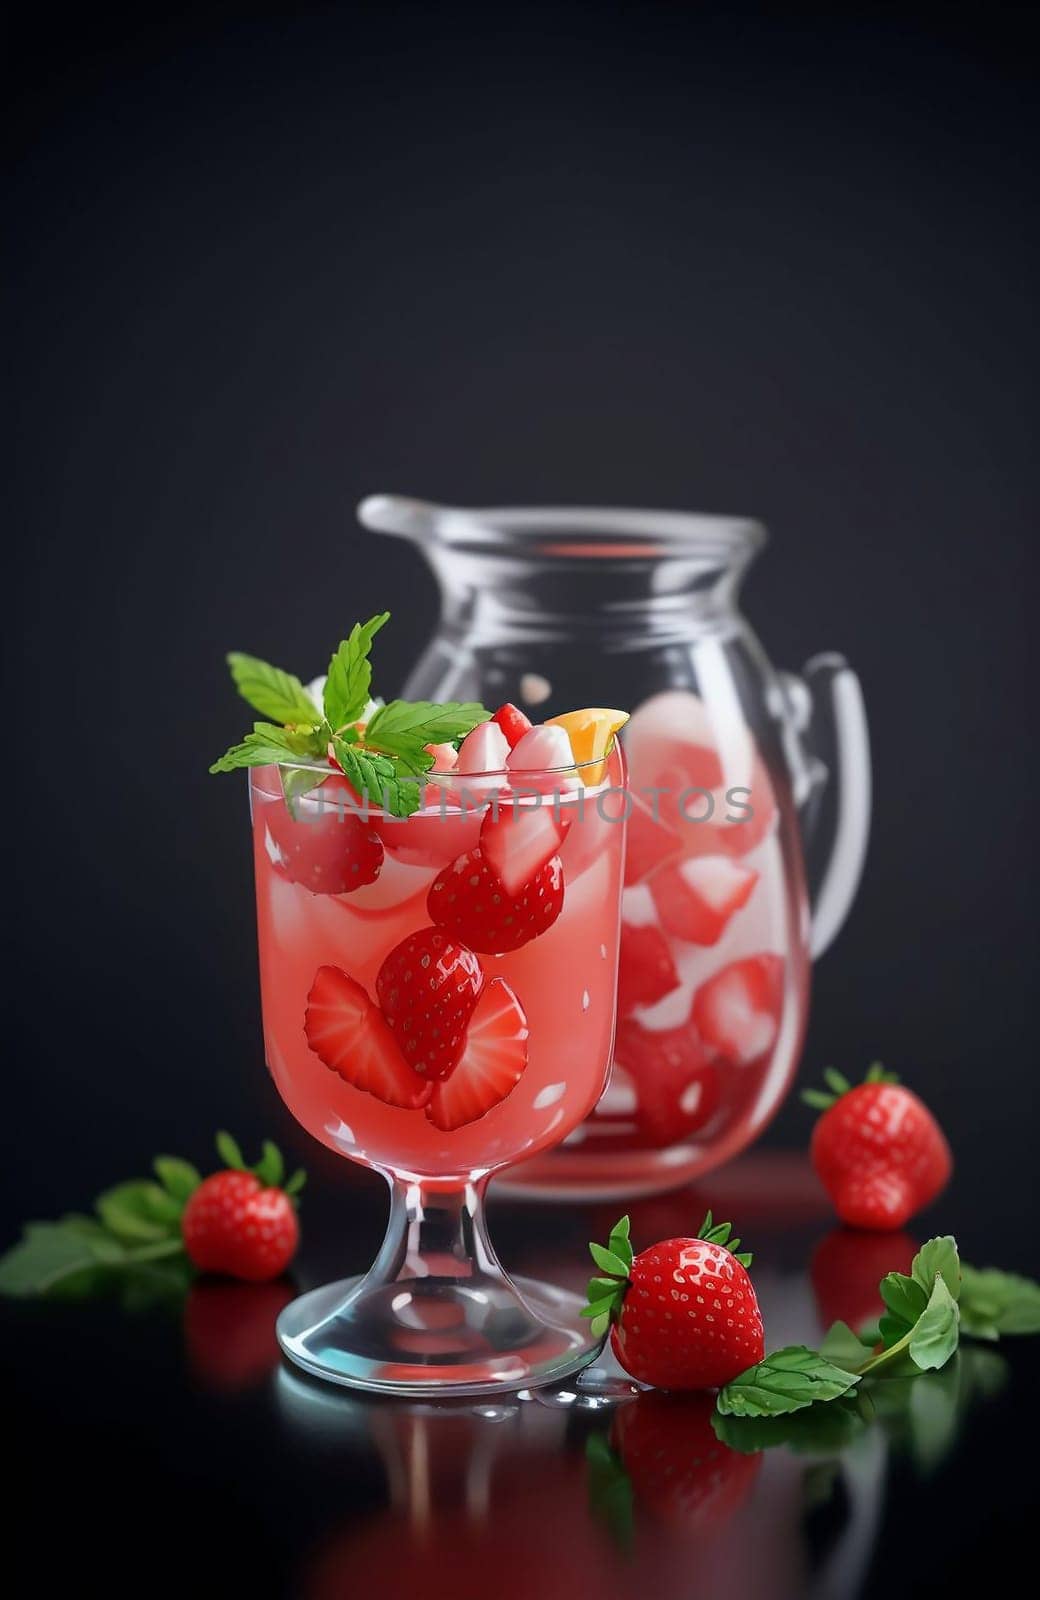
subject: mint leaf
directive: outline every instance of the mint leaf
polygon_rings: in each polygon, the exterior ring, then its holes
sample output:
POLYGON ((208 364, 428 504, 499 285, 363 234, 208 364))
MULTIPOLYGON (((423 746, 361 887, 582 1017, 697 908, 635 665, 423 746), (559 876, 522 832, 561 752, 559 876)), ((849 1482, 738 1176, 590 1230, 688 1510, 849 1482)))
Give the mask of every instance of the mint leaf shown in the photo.
POLYGON ((926 1296, 930 1296, 936 1275, 941 1274, 954 1301, 959 1297, 961 1285, 961 1267, 956 1242, 953 1236, 937 1236, 927 1241, 918 1252, 913 1261, 911 1271, 914 1282, 920 1286, 926 1296))
POLYGON ((320 787, 332 775, 329 769, 318 766, 280 767, 280 777, 284 800, 292 820, 298 820, 298 815, 295 805, 296 800, 320 787))
POLYGON ((894 1272, 889 1274, 880 1282, 879 1291, 888 1311, 881 1317, 879 1327, 881 1340, 887 1347, 896 1344, 911 1329, 928 1304, 928 1291, 913 1279, 903 1274, 894 1272))
POLYGON ((90 1236, 78 1229, 59 1223, 30 1223, 24 1231, 22 1240, 0 1258, 0 1294, 19 1297, 46 1293, 56 1288, 62 1281, 97 1266, 101 1258, 90 1236))
POLYGON ((1002 1335, 1026 1335, 1040 1332, 1040 1284, 1026 1277, 991 1268, 977 1269, 963 1262, 960 1304, 962 1330, 974 1337, 994 1339, 1002 1335))
POLYGON ((248 654, 233 652, 226 657, 233 679, 241 696, 265 718, 279 724, 300 724, 311 726, 320 721, 320 713, 299 678, 248 654))
POLYGON ((942 1274, 936 1277, 928 1305, 918 1320, 909 1338, 909 1354, 915 1365, 924 1370, 933 1370, 943 1367, 957 1348, 959 1337, 959 1317, 957 1304, 942 1274))
POLYGON ((867 1424, 872 1410, 868 1403, 863 1409, 857 1402, 858 1391, 828 1403, 820 1402, 783 1415, 755 1416, 737 1416, 714 1411, 711 1418, 713 1430, 722 1443, 741 1454, 755 1454, 765 1449, 784 1446, 797 1453, 817 1453, 839 1451, 845 1448, 867 1424))
POLYGON ((186 1201, 202 1181, 198 1170, 190 1163, 179 1158, 164 1156, 155 1158, 153 1166, 167 1193, 182 1204, 186 1201))
POLYGON ((419 784, 410 772, 402 772, 395 761, 388 756, 374 753, 336 737, 333 741, 335 756, 348 780, 356 791, 392 816, 405 817, 417 811, 422 803, 419 784))
POLYGON ((177 1230, 180 1209, 159 1185, 147 1180, 131 1180, 118 1185, 102 1194, 95 1203, 96 1210, 105 1226, 118 1240, 129 1245, 155 1243, 168 1238, 177 1230), (166 1208, 173 1205, 172 1215, 166 1208))
POLYGON ((423 754, 424 746, 429 743, 453 742, 463 737, 479 724, 489 720, 491 714, 479 703, 446 702, 442 704, 393 700, 376 712, 365 731, 365 742, 372 748, 410 761, 423 754))
POLYGON ((324 715, 335 732, 361 717, 368 703, 371 683, 371 665, 368 658, 374 636, 389 618, 389 613, 384 611, 363 624, 356 623, 347 639, 341 642, 331 659, 324 691, 324 715))
POLYGON ((836 1321, 831 1327, 822 1342, 820 1348, 820 1355, 845 1371, 856 1372, 869 1360, 872 1351, 848 1325, 842 1321, 836 1321))
POLYGON ((717 1406, 720 1414, 738 1416, 773 1416, 795 1411, 819 1401, 831 1400, 845 1393, 859 1382, 858 1375, 847 1372, 805 1346, 790 1346, 765 1357, 762 1361, 734 1379, 719 1392, 717 1406))
POLYGON ((292 730, 265 723, 256 723, 253 730, 238 744, 233 746, 209 768, 210 774, 231 771, 241 768, 268 765, 286 761, 300 761, 320 755, 325 747, 320 731, 314 727, 310 731, 292 730))

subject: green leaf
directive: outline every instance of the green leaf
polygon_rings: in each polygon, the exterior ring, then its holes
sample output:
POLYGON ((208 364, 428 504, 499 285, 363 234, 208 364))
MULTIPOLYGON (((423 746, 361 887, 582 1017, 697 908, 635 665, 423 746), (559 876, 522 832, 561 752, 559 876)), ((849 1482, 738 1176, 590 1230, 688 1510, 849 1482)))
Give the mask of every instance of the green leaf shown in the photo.
POLYGON ((418 782, 410 772, 402 771, 390 757, 350 745, 337 736, 333 741, 335 755, 348 780, 356 791, 392 816, 406 817, 418 810, 421 804, 421 792, 418 782))
POLYGON ((924 1370, 933 1370, 943 1367, 957 1348, 959 1335, 959 1321, 958 1308, 943 1276, 936 1277, 927 1307, 918 1320, 909 1338, 909 1353, 915 1365, 924 1370))
POLYGON ((742 1454, 755 1454, 765 1449, 783 1446, 797 1453, 820 1453, 843 1450, 867 1424, 871 1408, 861 1409, 854 1396, 839 1397, 830 1403, 820 1402, 780 1416, 739 1416, 714 1412, 711 1419, 713 1430, 722 1443, 742 1454))
MULTIPOLYGON (((307 732, 291 730, 264 723, 256 723, 253 730, 238 744, 232 747, 208 769, 211 774, 290 761, 302 761, 322 754, 324 746, 320 732, 315 728, 307 732)), ((328 776, 327 770, 321 776, 328 776)))
POLYGON ((307 1180, 307 1175, 305 1169, 296 1169, 284 1186, 284 1191, 288 1197, 295 1198, 303 1189, 307 1180))
POLYGON ((595 1242, 590 1242, 589 1247, 590 1254, 595 1264, 605 1273, 620 1279, 627 1278, 629 1264, 623 1258, 610 1250, 595 1242))
POLYGON ((901 1322, 907 1327, 912 1326, 924 1310, 928 1302, 930 1284, 928 1290, 913 1279, 893 1271, 880 1281, 879 1292, 891 1316, 882 1318, 882 1338, 886 1337, 884 1323, 901 1322))
POLYGON ((167 1238, 178 1229, 179 1207, 175 1207, 175 1214, 171 1216, 163 1210, 171 1204, 170 1198, 160 1186, 148 1180, 131 1180, 116 1186, 99 1196, 95 1203, 96 1210, 106 1228, 118 1239, 127 1244, 155 1243, 167 1238))
POLYGON ((762 1361, 734 1379, 719 1392, 716 1406, 723 1415, 748 1416, 770 1416, 795 1411, 819 1401, 831 1400, 845 1393, 859 1381, 858 1376, 843 1370, 806 1346, 790 1346, 765 1357, 762 1361))
POLYGON ((284 1162, 278 1147, 269 1140, 264 1140, 262 1146, 261 1160, 252 1169, 255 1175, 265 1187, 279 1187, 284 1175, 284 1162))
POLYGON ((60 1219, 59 1225, 88 1243, 98 1262, 104 1264, 120 1263, 127 1255, 126 1247, 108 1231, 97 1218, 74 1214, 68 1214, 60 1219))
POLYGON ((631 1551, 634 1539, 634 1507, 632 1486, 628 1473, 618 1457, 610 1447, 606 1436, 599 1431, 589 1435, 586 1445, 590 1508, 595 1516, 604 1522, 615 1543, 626 1553, 631 1551))
POLYGON ((217 1133, 215 1141, 218 1154, 224 1162, 226 1167, 243 1171, 248 1170, 240 1147, 237 1142, 228 1132, 222 1130, 217 1133))
POLYGON ((815 1089, 804 1089, 801 1093, 802 1102, 815 1109, 825 1110, 830 1108, 835 1102, 834 1096, 823 1091, 815 1089))
POLYGON ((823 1073, 824 1081, 837 1097, 848 1092, 852 1088, 849 1080, 841 1073, 832 1067, 826 1067, 823 1073))
POLYGON ((288 811, 293 820, 299 820, 295 804, 297 800, 319 788, 332 775, 329 769, 316 766, 281 767, 279 773, 283 795, 288 811))
POLYGON ((201 1183, 201 1176, 196 1168, 190 1163, 179 1158, 168 1156, 158 1156, 152 1165, 168 1194, 183 1204, 201 1183))
POLYGON ((845 1371, 857 1372, 871 1356, 872 1351, 844 1321, 836 1321, 829 1330, 821 1344, 819 1353, 822 1357, 845 1371))
POLYGON ((336 731, 361 718, 370 698, 371 664, 368 658, 374 636, 389 619, 389 612, 371 617, 365 624, 356 623, 347 639, 342 641, 330 661, 324 693, 324 711, 331 728, 336 731))
POLYGON ((607 1297, 613 1298, 624 1286, 617 1277, 601 1277, 595 1276, 589 1279, 586 1292, 588 1302, 593 1303, 607 1297))
POLYGON ((1004 1335, 1024 1335, 1040 1333, 1040 1284, 1026 1277, 991 1268, 977 1269, 963 1262, 960 1307, 963 1331, 975 1337, 992 1338, 1004 1335))
POLYGON ((226 658, 240 695, 264 717, 280 725, 288 724, 312 726, 320 721, 321 713, 298 678, 257 658, 234 651, 226 658))
POLYGON ((959 1296, 961 1288, 961 1268, 956 1241, 952 1236, 937 1236, 927 1241, 914 1258, 911 1270, 913 1279, 921 1288, 926 1296, 930 1296, 936 1275, 941 1274, 952 1297, 956 1300, 959 1296))
POLYGON ((585 1305, 581 1310, 579 1315, 593 1320, 605 1315, 609 1321, 615 1303, 613 1296, 604 1296, 603 1298, 585 1305))
POLYGON ((0 1258, 0 1294, 17 1297, 48 1293, 63 1280, 97 1266, 100 1258, 90 1237, 80 1229, 70 1227, 63 1223, 32 1223, 26 1227, 21 1241, 0 1258))
POLYGON ((440 704, 423 701, 412 702, 393 700, 376 712, 365 731, 365 743, 371 748, 412 761, 423 754, 424 746, 429 743, 453 742, 463 737, 478 725, 489 720, 491 714, 481 704, 473 702, 447 702, 440 704))

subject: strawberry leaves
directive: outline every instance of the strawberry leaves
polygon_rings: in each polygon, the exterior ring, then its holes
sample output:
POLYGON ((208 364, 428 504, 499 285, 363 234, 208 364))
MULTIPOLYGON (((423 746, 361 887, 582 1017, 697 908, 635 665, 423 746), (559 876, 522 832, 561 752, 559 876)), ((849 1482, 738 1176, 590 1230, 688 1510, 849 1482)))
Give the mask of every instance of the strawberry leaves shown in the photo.
POLYGON ((629 1274, 634 1257, 630 1237, 630 1218, 626 1215, 613 1227, 606 1247, 590 1241, 589 1250, 594 1263, 603 1275, 590 1278, 587 1288, 587 1303, 580 1314, 591 1320, 591 1331, 596 1338, 604 1337, 612 1321, 619 1316, 629 1281, 629 1274))
MULTIPOLYGON (((195 1165, 178 1157, 163 1155, 153 1161, 154 1178, 127 1180, 104 1191, 94 1203, 94 1215, 71 1213, 53 1222, 29 1222, 20 1241, 0 1257, 0 1296, 80 1295, 107 1288, 117 1280, 130 1298, 131 1287, 153 1299, 157 1292, 182 1292, 191 1280, 180 1229, 185 1205, 203 1180, 195 1165)), ((265 1186, 280 1187, 295 1203, 307 1177, 301 1169, 283 1184, 284 1160, 271 1140, 263 1143, 260 1161, 252 1168, 247 1165, 237 1142, 223 1130, 216 1138, 218 1154, 226 1167, 252 1172, 265 1186)))
MULTIPOLYGON (((826 1110, 833 1106, 839 1098, 850 1091, 853 1086, 847 1077, 832 1067, 824 1068, 823 1076, 827 1087, 827 1091, 811 1088, 801 1091, 801 1098, 804 1103, 815 1109, 826 1110)), ((898 1074, 886 1070, 880 1062, 875 1062, 869 1068, 863 1080, 864 1084, 896 1084, 900 1082, 898 1074)))
POLYGON ((725 1247, 746 1269, 752 1265, 753 1254, 749 1252, 737 1253, 741 1242, 739 1238, 731 1239, 732 1225, 728 1222, 714 1225, 711 1210, 709 1209, 697 1235, 699 1239, 725 1247))

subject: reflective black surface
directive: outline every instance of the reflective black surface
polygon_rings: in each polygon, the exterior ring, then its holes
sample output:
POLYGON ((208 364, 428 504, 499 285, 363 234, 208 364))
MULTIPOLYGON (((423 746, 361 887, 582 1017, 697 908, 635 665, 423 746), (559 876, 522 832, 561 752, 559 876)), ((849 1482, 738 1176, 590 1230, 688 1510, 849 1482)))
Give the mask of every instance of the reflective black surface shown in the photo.
MULTIPOLYGON (((914 1233, 953 1228, 968 1259, 1036 1272, 1035 625, 1027 578, 1035 549, 1035 73, 1024 8, 619 7, 291 6, 198 4, 20 10, 15 38, 14 129, 5 209, 14 285, 8 722, 4 882, 11 895, 2 1244, 28 1216, 56 1216, 169 1149, 204 1163, 214 1127, 227 1124, 251 1147, 271 1134, 310 1168, 300 1288, 364 1268, 378 1250, 386 1211, 381 1186, 315 1148, 289 1121, 262 1068, 245 796, 203 770, 242 728, 221 664, 226 648, 248 648, 310 676, 354 617, 393 607, 382 661, 392 694, 432 631, 435 587, 417 559, 393 541, 361 541, 351 507, 377 488, 480 504, 527 500, 670 505, 762 516, 774 537, 746 591, 747 612, 778 665, 839 647, 861 670, 873 730, 878 800, 866 879, 847 928, 816 971, 805 1074, 831 1060, 853 1076, 877 1055, 906 1075, 942 1118, 957 1157, 955 1186, 914 1233)), ((704 1537, 636 1506, 638 1560, 627 1562, 589 1505, 585 1435, 605 1419, 533 1408, 499 1425, 440 1415, 415 1429, 394 1410, 308 1396, 309 1425, 292 1414, 298 1390, 276 1385, 272 1322, 292 1289, 212 1288, 133 1316, 110 1304, 2 1307, 12 1541, 26 1544, 36 1582, 96 1579, 109 1593, 200 1592, 218 1579, 237 1594, 375 1593, 360 1573, 365 1541, 386 1593, 484 1594, 533 1573, 527 1593, 605 1589, 683 1597, 708 1581, 704 1537)), ((846 1470, 803 1511, 801 1460, 770 1456, 735 1484, 728 1595, 803 1592, 834 1556, 871 1595, 933 1594, 956 1574, 993 1593, 1031 1535, 1037 1353, 1027 1343, 1006 1351, 1011 1381, 967 1410, 955 1448, 926 1475, 892 1447, 880 1501, 846 1470)), ((756 1210, 719 1180, 647 1208, 638 1231, 648 1241, 725 1202, 757 1255, 771 1338, 817 1331, 808 1262, 830 1223, 815 1203, 798 1211, 775 1171, 756 1210)), ((610 1216, 496 1207, 493 1234, 508 1268, 566 1279, 610 1216)), ((792 1101, 767 1138, 802 1149, 809 1122, 792 1101)))
MULTIPOLYGON (((293 1285, 248 1286, 197 1281, 186 1297, 129 1310, 110 1300, 79 1305, 8 1305, 3 1317, 17 1500, 23 1499, 53 1582, 81 1574, 86 1551, 103 1560, 107 1593, 233 1580, 237 1592, 276 1596, 503 1597, 645 1596, 649 1585, 665 1600, 713 1595, 759 1600, 937 1593, 956 1577, 996 1585, 1021 1547, 1035 1488, 1029 1422, 1036 1417, 1036 1345, 965 1346, 951 1369, 915 1380, 912 1395, 890 1386, 869 1426, 835 1412, 822 1429, 792 1429, 790 1445, 756 1452, 753 1435, 731 1450, 712 1433, 709 1397, 631 1396, 601 1363, 589 1382, 487 1404, 416 1405, 363 1398, 316 1383, 278 1359, 272 1326, 293 1285)), ((707 1202, 741 1217, 772 1345, 817 1337, 832 1316, 858 1318, 872 1310, 871 1286, 886 1266, 904 1266, 927 1227, 883 1239, 835 1231, 801 1158, 750 1157, 699 1188, 633 1206, 633 1236, 646 1242, 688 1228, 707 1202)), ((552 1213, 498 1205, 494 1228, 509 1266, 579 1285, 586 1238, 601 1235, 610 1207, 552 1213)), ((375 1182, 349 1179, 311 1199, 301 1285, 339 1266, 360 1267, 378 1240, 384 1201, 375 1182)), ((933 1212, 935 1227, 957 1226, 957 1190, 933 1212)), ((966 1218, 963 1253, 978 1256, 982 1230, 966 1218)))

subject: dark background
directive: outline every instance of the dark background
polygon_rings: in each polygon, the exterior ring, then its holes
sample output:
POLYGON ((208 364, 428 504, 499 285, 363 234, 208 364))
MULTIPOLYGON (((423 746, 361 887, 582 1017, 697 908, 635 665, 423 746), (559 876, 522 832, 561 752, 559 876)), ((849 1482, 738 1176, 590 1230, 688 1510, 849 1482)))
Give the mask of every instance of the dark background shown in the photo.
MULTIPOLYGON (((458 10, 450 6, 89 8, 66 20, 28 7, 12 29, 15 88, 6 203, 14 376, 10 425, 6 876, 11 887, 4 1244, 24 1218, 65 1210, 168 1148, 205 1162, 212 1128, 228 1123, 249 1141, 272 1131, 319 1175, 312 1205, 332 1216, 346 1180, 287 1118, 262 1068, 245 793, 205 768, 243 726, 221 659, 234 646, 313 675, 352 620, 389 606, 396 622, 380 641, 381 685, 398 686, 434 622, 434 584, 410 549, 360 532, 352 507, 375 489, 474 503, 558 501, 674 506, 759 515, 774 537, 746 585, 746 608, 774 662, 791 668, 823 648, 843 649, 862 674, 875 743, 877 807, 866 879, 847 929, 819 966, 805 1073, 832 1061, 854 1074, 878 1054, 917 1086, 951 1132, 959 1174, 942 1218, 972 1254, 1037 1271, 1036 1241, 1035 718, 1029 580, 1037 501, 1033 67, 1024 8, 947 8, 942 12, 600 5, 458 10)), ((791 1104, 768 1138, 798 1146, 808 1122, 791 1104)))

